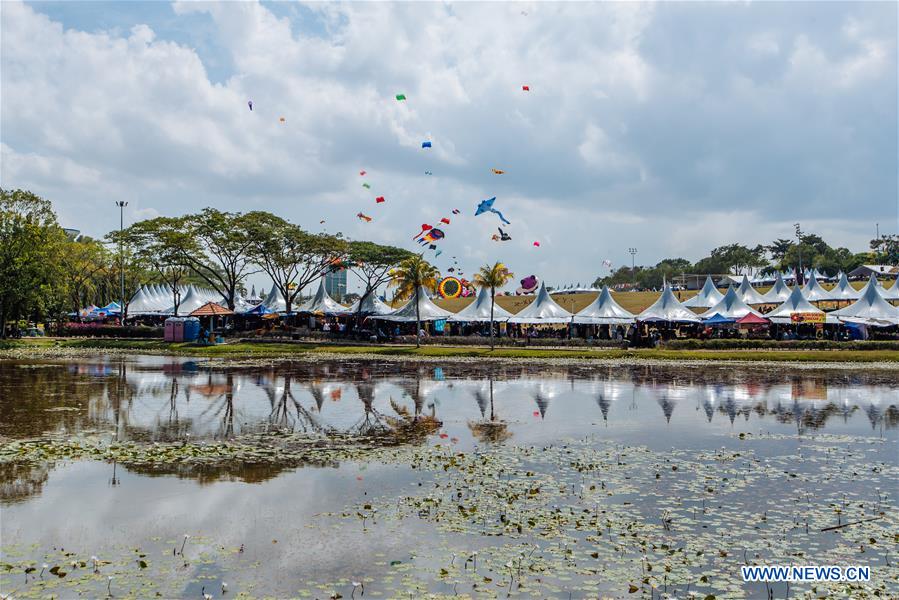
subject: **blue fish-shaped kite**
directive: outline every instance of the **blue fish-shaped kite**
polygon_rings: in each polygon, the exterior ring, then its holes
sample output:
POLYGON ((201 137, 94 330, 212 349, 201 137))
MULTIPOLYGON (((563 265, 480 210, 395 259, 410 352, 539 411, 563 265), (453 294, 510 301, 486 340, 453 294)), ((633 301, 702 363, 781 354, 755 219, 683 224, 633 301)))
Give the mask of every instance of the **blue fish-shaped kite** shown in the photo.
POLYGON ((481 201, 478 206, 475 215, 476 216, 486 212, 491 212, 497 214, 503 223, 510 225, 511 223, 503 216, 501 212, 493 207, 496 197, 491 198, 486 200, 481 201))
POLYGON ((432 145, 431 141, 425 141, 423 142, 422 143, 422 148, 431 148, 432 146, 432 145))

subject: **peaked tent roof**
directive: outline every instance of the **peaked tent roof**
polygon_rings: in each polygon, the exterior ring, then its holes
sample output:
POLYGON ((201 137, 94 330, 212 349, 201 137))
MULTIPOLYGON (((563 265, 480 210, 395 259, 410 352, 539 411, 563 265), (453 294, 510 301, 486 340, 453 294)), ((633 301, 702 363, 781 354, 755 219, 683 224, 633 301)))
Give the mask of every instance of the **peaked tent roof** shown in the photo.
POLYGON ((709 325, 734 323, 736 319, 726 317, 718 313, 716 313, 711 316, 705 320, 705 324, 709 325))
MULTIPOLYGON (((490 289, 487 287, 481 287, 474 301, 469 304, 459 312, 450 317, 449 321, 460 322, 489 322, 491 306, 490 289)), ((498 304, 494 304, 494 321, 499 321, 506 320, 513 315, 503 308, 498 304)))
POLYGON ((808 301, 800 288, 797 285, 792 291, 790 297, 779 306, 770 312, 765 316, 773 322, 782 324, 791 322, 791 315, 795 313, 819 313, 823 312, 808 301))
POLYGON ((846 274, 841 272, 837 285, 830 291, 832 297, 836 300, 858 300, 861 296, 861 292, 850 285, 846 274))
POLYGON ((278 290, 276 286, 273 285, 270 292, 261 304, 271 312, 277 312, 282 313, 286 312, 286 303, 283 297, 278 290))
POLYGON ((781 303, 791 296, 791 290, 784 281, 782 274, 778 272, 776 275, 774 283, 770 290, 763 295, 767 302, 772 303, 781 303))
MULTIPOLYGON (((199 308, 205 303, 205 301, 193 285, 189 285, 186 293, 182 296, 181 301, 178 307, 178 315, 187 315, 199 308)), ((175 310, 174 304, 171 304, 164 312, 167 314, 174 314, 175 310)))
POLYGON ((324 281, 320 279, 320 284, 315 296, 308 302, 298 308, 296 312, 304 312, 329 315, 346 314, 347 307, 337 302, 330 297, 324 285, 324 281))
POLYGON ((684 302, 683 305, 687 307, 700 308, 709 308, 717 304, 723 298, 723 294, 715 287, 710 275, 707 275, 705 282, 699 293, 684 302))
MULTIPOLYGON (((420 321, 432 321, 448 319, 453 313, 439 307, 432 302, 425 288, 420 286, 418 296, 418 315, 420 321)), ((377 317, 385 320, 405 322, 416 322, 415 298, 411 298, 405 305, 388 315, 377 317)))
POLYGON ((733 286, 730 286, 721 301, 704 313, 699 316, 703 319, 709 319, 717 314, 728 319, 738 319, 750 314, 761 316, 758 312, 746 304, 739 296, 733 286))
POLYGON ((897 275, 897 278, 891 287, 882 286, 881 291, 881 295, 887 300, 899 300, 899 275, 897 275))
POLYGON ((737 320, 737 324, 745 324, 749 325, 758 324, 768 324, 769 320, 762 316, 757 316, 752 313, 750 313, 745 316, 737 320))
POLYGON ((366 315, 376 315, 380 316, 389 314, 395 310, 379 299, 374 289, 362 302, 361 311, 359 309, 359 299, 344 311, 348 314, 355 314, 359 312, 366 315))
POLYGON ((695 313, 681 304, 674 295, 669 284, 666 283, 660 296, 656 302, 636 316, 636 321, 652 321, 685 322, 697 323, 701 320, 695 313))
POLYGON ((748 305, 761 304, 766 304, 770 302, 761 294, 752 287, 746 275, 744 274, 743 278, 736 292, 742 301, 748 305))
POLYGON ((573 322, 580 324, 624 324, 633 323, 635 319, 634 315, 620 306, 613 298, 607 286, 603 286, 602 290, 594 301, 575 314, 573 322))
POLYGON ((881 295, 876 286, 876 277, 872 274, 867 285, 863 289, 862 297, 847 307, 834 311, 830 314, 842 320, 878 326, 887 326, 899 324, 899 309, 891 305, 881 295))
POLYGON ((129 303, 128 310, 129 315, 135 316, 154 313, 158 312, 158 300, 154 298, 146 287, 142 286, 131 298, 129 303))
POLYGON ((551 323, 566 323, 570 321, 573 315, 555 302, 546 290, 545 285, 542 281, 534 301, 520 311, 509 319, 510 323, 530 324, 551 323))
POLYGON ((826 301, 832 301, 833 297, 831 293, 820 285, 817 280, 816 272, 813 271, 813 273, 803 289, 803 294, 809 302, 826 301))

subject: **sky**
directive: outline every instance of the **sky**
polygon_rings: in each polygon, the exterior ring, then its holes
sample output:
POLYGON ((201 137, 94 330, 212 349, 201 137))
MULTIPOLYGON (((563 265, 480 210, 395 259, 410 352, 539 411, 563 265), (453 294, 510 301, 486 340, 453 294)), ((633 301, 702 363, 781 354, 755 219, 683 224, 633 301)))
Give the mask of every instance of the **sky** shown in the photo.
MULTIPOLYGON (((126 200, 125 221, 195 212, 209 205, 227 211, 269 210, 306 228, 415 249, 420 225, 450 218, 439 257, 426 253, 441 270, 454 265, 468 275, 485 263, 501 260, 519 277, 535 274, 551 285, 585 284, 632 260, 627 248, 637 248, 636 264, 654 264, 665 257, 703 258, 716 246, 736 242, 750 245, 793 236, 793 222, 833 243, 863 252, 876 231, 896 233, 899 220, 897 90, 897 2, 536 3, 5 2, 0 3, 0 185, 29 189, 52 201, 62 224, 97 237, 119 226, 115 201, 126 200), (496 214, 473 215, 478 202, 495 195, 512 241, 491 241, 500 222, 496 214)), ((268 288, 265 277, 255 275, 250 281, 268 288)))

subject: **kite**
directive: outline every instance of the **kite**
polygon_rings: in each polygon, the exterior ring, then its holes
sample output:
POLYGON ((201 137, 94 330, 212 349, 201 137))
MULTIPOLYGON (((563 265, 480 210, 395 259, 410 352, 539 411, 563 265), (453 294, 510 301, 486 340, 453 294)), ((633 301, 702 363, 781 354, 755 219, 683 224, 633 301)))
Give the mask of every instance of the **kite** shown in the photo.
POLYGON ((452 212, 452 214, 457 215, 461 213, 462 212, 458 209, 453 209, 452 212))
POLYGON ((475 216, 477 216, 486 212, 491 212, 497 214, 503 223, 510 225, 511 223, 503 216, 501 212, 493 207, 496 197, 491 198, 486 200, 481 201, 478 206, 476 211, 475 216))
POLYGON ((397 94, 395 97, 397 101, 404 101, 406 100, 406 96, 403 94, 397 94))
POLYGON ((425 171, 425 175, 431 175, 434 174, 430 171, 425 171))
POLYGON ((279 118, 279 120, 281 123, 285 123, 286 121, 285 116, 284 118, 283 116, 279 118))
POLYGON ((506 173, 504 172, 506 171, 494 168, 493 168, 490 170, 494 173, 492 174, 500 175, 506 173))
POLYGON ((423 141, 421 147, 424 148, 431 148, 432 146, 432 145, 431 141, 423 141))
POLYGON ((447 269, 447 272, 452 273, 456 272, 454 267, 451 267, 447 269))
POLYGON ((362 186, 363 187, 367 189, 370 189, 370 184, 366 182, 367 183, 363 183, 362 186))
POLYGON ((520 281, 521 286, 515 291, 516 295, 519 295, 533 293, 538 288, 539 281, 535 275, 531 275, 524 278, 520 281))
POLYGON ((534 241, 533 244, 533 246, 538 247, 540 247, 540 243, 538 241, 534 241))
POLYGON ((431 250, 436 250, 437 248, 436 244, 431 244, 427 247, 431 250))
POLYGON ((441 253, 442 255, 442 250, 440 250, 438 249, 435 253, 435 257, 440 255, 441 253))
POLYGON ((499 234, 494 234, 491 239, 495 241, 510 241, 512 238, 500 228, 498 228, 499 234))
POLYGON ((440 222, 448 225, 450 224, 450 220, 449 219, 444 217, 440 219, 440 222))
POLYGON ((325 220, 321 220, 320 223, 320 224, 324 224, 326 222, 325 220))
POLYGON ((361 170, 359 173, 360 176, 365 176, 367 172, 365 170, 361 170))
POLYGON ((522 88, 523 91, 530 91, 530 89, 529 85, 523 85, 522 88))
POLYGON ((361 220, 366 222, 370 222, 372 221, 372 217, 366 215, 361 212, 360 212, 355 216, 361 220))
POLYGON ((247 104, 248 104, 249 110, 252 111, 253 109, 253 101, 251 100, 249 100, 247 104))
POLYGON ((422 235, 417 239, 418 243, 423 245, 432 243, 444 238, 445 234, 441 229, 435 228, 430 228, 427 232, 422 235))
POLYGON ((437 287, 438 292, 442 298, 456 298, 460 296, 462 292, 463 286, 461 281, 455 277, 450 276, 445 278, 440 281, 437 287))
POLYGON ((606 259, 602 261, 603 266, 605 266, 611 268, 612 266, 612 261, 607 259, 606 259))
POLYGON ((385 198, 382 196, 380 196, 375 199, 376 203, 381 203, 385 202, 385 198))
POLYGON ((422 236, 424 233, 433 228, 432 227, 432 226, 428 224, 422 224, 421 227, 421 231, 418 233, 414 235, 412 239, 415 240, 422 236))

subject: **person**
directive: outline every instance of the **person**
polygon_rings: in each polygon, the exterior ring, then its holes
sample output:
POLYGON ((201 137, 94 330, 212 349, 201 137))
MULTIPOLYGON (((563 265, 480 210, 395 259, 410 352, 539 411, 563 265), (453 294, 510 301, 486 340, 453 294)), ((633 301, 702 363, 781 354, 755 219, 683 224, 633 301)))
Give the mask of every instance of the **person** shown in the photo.
POLYGON ((330 332, 330 325, 328 321, 324 321, 323 328, 322 327, 323 332, 330 332))

